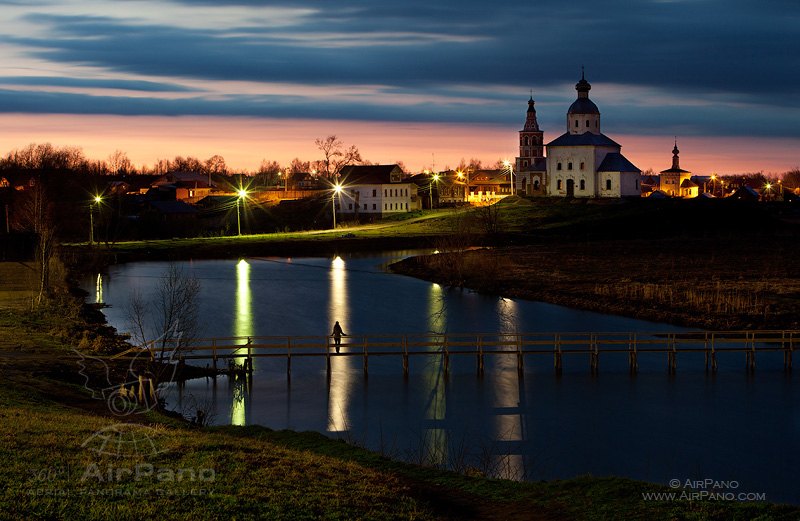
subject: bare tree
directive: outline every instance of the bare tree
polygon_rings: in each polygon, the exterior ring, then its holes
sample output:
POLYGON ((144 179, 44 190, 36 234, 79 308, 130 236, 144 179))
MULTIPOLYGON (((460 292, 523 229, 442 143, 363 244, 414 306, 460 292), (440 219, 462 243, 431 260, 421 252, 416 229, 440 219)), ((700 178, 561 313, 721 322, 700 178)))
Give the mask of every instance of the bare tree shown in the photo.
POLYGON ((52 214, 52 206, 43 183, 41 179, 37 179, 34 184, 26 193, 20 208, 16 212, 18 221, 17 226, 25 230, 32 231, 36 236, 37 243, 36 254, 39 272, 39 291, 35 303, 40 306, 49 294, 50 286, 50 274, 51 262, 55 254, 56 240, 55 236, 56 230, 55 224, 52 214))
POLYGON ((116 150, 110 154, 107 160, 108 172, 114 175, 128 173, 132 170, 132 164, 126 153, 120 150, 116 150))
POLYGON ((358 149, 354 144, 346 148, 344 143, 338 139, 336 135, 329 135, 326 139, 318 138, 315 141, 317 148, 323 153, 324 157, 319 163, 319 172, 329 179, 338 175, 342 167, 349 164, 358 164, 362 162, 362 158, 358 149))
POLYGON ((311 172, 311 166, 310 162, 306 161, 302 161, 302 160, 298 158, 294 158, 291 163, 288 169, 292 174, 311 172))
POLYGON ((224 175, 228 174, 228 169, 224 158, 220 155, 215 155, 206 160, 205 165, 206 170, 209 174, 224 175))
POLYGON ((170 347, 175 351, 185 350, 196 336, 198 328, 199 308, 198 296, 200 289, 200 283, 196 278, 188 274, 178 265, 170 264, 160 281, 154 296, 148 302, 137 290, 133 293, 128 309, 129 328, 131 329, 131 338, 141 347, 151 346, 162 349, 160 358, 164 358, 166 348, 170 347))

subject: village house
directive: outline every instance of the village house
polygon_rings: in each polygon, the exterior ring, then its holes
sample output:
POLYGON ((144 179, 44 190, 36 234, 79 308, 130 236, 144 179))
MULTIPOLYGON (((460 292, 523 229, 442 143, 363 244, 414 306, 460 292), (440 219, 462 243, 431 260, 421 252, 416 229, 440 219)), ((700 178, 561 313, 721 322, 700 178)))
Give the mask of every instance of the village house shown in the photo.
POLYGON ((356 215, 374 215, 381 216, 421 209, 421 203, 417 191, 417 187, 411 180, 407 179, 401 168, 395 164, 389 165, 348 165, 341 169, 339 183, 343 189, 336 197, 336 213, 356 215))

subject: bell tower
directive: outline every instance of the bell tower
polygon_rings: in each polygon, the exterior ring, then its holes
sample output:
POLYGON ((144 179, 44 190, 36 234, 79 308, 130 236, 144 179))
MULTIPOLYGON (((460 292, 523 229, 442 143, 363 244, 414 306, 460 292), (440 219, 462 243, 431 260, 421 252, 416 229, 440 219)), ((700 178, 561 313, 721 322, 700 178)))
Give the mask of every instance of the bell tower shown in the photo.
POLYGON ((538 124, 535 106, 535 102, 531 96, 529 100, 525 124, 523 129, 519 131, 519 155, 516 162, 517 171, 527 171, 533 166, 536 160, 544 157, 543 150, 543 131, 541 131, 538 124))

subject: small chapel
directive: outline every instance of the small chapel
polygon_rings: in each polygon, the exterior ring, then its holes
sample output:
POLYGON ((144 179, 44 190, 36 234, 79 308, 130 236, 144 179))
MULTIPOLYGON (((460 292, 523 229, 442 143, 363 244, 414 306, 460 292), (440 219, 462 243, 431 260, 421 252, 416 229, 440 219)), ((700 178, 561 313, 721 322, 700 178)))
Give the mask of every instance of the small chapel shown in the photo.
POLYGON ((601 133, 600 112, 596 104, 589 98, 590 84, 582 73, 582 79, 576 84, 577 98, 568 109, 566 120, 566 132, 543 147, 544 134, 539 128, 532 96, 528 103, 528 109, 525 126, 519 133, 520 145, 520 155, 517 159, 517 189, 524 194, 556 197, 603 198, 641 197, 640 181, 641 171, 621 154, 621 145, 601 133))

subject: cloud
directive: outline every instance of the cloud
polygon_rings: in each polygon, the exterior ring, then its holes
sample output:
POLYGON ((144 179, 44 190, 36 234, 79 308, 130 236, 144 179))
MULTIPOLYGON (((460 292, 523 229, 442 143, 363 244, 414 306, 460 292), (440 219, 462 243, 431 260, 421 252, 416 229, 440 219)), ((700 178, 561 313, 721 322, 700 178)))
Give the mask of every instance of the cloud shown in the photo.
POLYGON ((793 135, 800 105, 795 94, 800 72, 794 37, 800 16, 800 6, 788 0, 775 0, 781 9, 762 9, 745 0, 630 1, 614 0, 604 2, 540 0, 534 4, 470 0, 433 2, 417 0, 399 2, 299 0, 263 6, 263 2, 240 0, 145 1, 116 4, 119 10, 90 14, 92 5, 75 0, 67 10, 40 6, 19 16, 26 28, 0 39, 24 56, 51 64, 65 76, 31 80, 17 75, 0 79, 0 84, 154 92, 153 97, 97 96, 73 92, 26 93, 10 88, 0 110, 12 110, 15 102, 36 111, 129 114, 242 114, 400 121, 442 121, 520 125, 529 88, 533 87, 542 122, 559 129, 582 64, 595 88, 591 95, 603 110, 606 129, 619 124, 645 133, 685 129, 699 133, 793 135), (341 95, 269 94, 270 85, 278 82, 338 91, 376 85, 372 92, 345 99, 341 95), (237 90, 230 81, 263 86, 263 93, 237 90), (169 100, 157 93, 189 93, 169 100))

